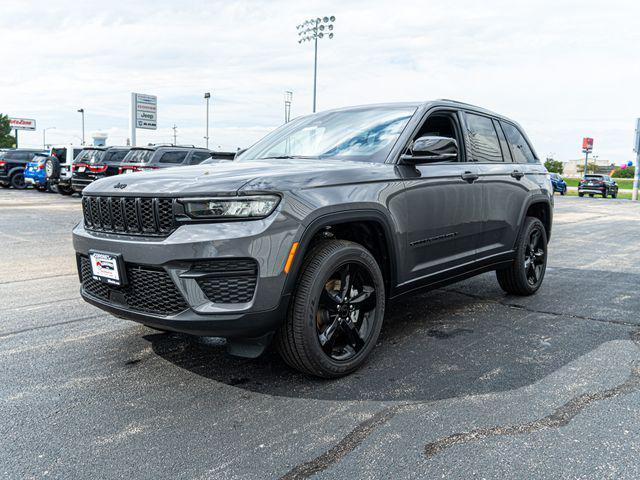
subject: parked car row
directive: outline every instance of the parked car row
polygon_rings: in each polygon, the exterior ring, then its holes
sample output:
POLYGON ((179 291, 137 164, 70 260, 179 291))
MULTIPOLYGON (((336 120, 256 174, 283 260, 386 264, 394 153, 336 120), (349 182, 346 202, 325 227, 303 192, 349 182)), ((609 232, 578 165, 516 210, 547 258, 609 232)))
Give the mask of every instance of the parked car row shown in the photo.
POLYGON ((85 187, 100 178, 146 170, 199 164, 207 160, 232 160, 236 154, 231 152, 216 152, 203 148, 191 146, 163 145, 141 147, 118 146, 98 147, 56 146, 48 150, 32 149, 14 149, 0 152, 0 187, 22 189, 32 186, 40 191, 56 191, 64 196, 82 192, 85 187))

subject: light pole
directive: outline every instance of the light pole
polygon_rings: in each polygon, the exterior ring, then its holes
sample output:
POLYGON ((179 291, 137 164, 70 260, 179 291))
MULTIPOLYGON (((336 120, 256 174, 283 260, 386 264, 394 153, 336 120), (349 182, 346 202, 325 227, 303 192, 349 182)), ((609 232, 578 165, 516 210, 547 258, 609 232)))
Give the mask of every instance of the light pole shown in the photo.
POLYGON ((207 92, 203 94, 206 101, 206 134, 204 138, 205 138, 206 142, 206 147, 208 150, 209 146, 209 110, 210 92, 207 92))
POLYGON ((285 91, 284 97, 285 115, 285 123, 287 123, 290 121, 291 113, 291 109, 292 97, 293 93, 290 91, 285 91))
POLYGON ((85 112, 83 108, 81 108, 76 111, 79 113, 81 113, 82 119, 82 144, 84 147, 85 143, 85 112))
POLYGON ((55 129, 57 127, 48 127, 43 129, 43 149, 46 149, 46 131, 51 129, 55 129))
POLYGON ((297 26, 299 38, 298 43, 302 43, 308 41, 314 41, 314 69, 313 92, 313 112, 316 112, 317 71, 318 45, 318 40, 326 37, 331 40, 334 36, 333 30, 336 17, 334 16, 326 16, 322 18, 318 17, 314 19, 307 20, 297 26))
POLYGON ((172 126, 173 132, 174 141, 173 144, 174 146, 177 145, 177 126, 174 124, 173 128, 172 126))

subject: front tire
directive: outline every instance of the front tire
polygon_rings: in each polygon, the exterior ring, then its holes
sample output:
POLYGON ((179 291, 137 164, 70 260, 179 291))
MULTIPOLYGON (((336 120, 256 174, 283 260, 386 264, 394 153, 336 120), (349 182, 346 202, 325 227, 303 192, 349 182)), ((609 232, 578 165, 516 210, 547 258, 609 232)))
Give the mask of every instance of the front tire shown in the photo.
POLYGON ((68 187, 63 187, 59 185, 58 186, 58 193, 65 196, 69 196, 73 195, 74 192, 72 188, 68 187))
POLYGON ((385 305, 384 280, 378 263, 369 251, 357 243, 341 240, 328 240, 317 244, 306 257, 297 282, 297 289, 292 299, 288 316, 276 335, 276 346, 286 363, 304 373, 325 378, 335 378, 349 374, 361 366, 375 345, 382 325, 385 305))
POLYGON ((566 194, 566 189, 562 190, 561 191, 560 193, 562 197, 563 196, 566 194))
POLYGON ((516 295, 525 296, 534 294, 540 287, 545 276, 547 257, 547 235, 543 224, 538 218, 527 217, 518 241, 515 260, 508 268, 496 271, 498 283, 505 292, 516 295))

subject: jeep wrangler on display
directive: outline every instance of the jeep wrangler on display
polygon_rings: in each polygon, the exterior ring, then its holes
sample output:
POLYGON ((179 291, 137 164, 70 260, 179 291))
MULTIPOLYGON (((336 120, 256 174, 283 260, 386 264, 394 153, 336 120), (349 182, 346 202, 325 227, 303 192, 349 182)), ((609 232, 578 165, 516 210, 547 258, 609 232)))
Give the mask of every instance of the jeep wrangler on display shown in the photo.
POLYGON ((230 354, 258 357, 273 340, 284 361, 303 372, 322 377, 338 377, 358 369, 375 346, 382 326, 387 300, 422 289, 432 289, 492 270, 502 288, 513 295, 531 295, 539 289, 545 274, 548 241, 551 234, 553 197, 549 176, 520 126, 507 118, 478 107, 446 100, 423 103, 387 104, 346 108, 305 116, 280 127, 240 155, 235 161, 147 172, 98 180, 84 189, 83 221, 72 231, 83 299, 117 316, 163 330, 226 338, 230 354))

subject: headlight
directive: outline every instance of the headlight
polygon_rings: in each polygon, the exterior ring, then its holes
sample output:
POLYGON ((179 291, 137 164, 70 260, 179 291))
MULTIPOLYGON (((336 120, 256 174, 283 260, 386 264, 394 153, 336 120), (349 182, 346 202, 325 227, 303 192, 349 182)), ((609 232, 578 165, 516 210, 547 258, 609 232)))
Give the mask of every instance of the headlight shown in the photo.
POLYGON ((186 214, 192 218, 197 219, 230 218, 262 218, 270 215, 279 203, 280 197, 276 196, 247 196, 245 197, 211 198, 209 199, 186 199, 181 201, 184 206, 186 214))

